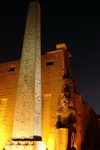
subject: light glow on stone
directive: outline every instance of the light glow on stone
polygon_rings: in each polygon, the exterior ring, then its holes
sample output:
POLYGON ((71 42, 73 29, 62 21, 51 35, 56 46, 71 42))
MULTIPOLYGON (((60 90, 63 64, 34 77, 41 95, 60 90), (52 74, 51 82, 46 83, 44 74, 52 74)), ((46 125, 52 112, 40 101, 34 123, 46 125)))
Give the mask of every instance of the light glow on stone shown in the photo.
POLYGON ((39 142, 36 142, 35 146, 35 150, 46 150, 46 147, 45 142, 41 141, 37 141, 39 142))

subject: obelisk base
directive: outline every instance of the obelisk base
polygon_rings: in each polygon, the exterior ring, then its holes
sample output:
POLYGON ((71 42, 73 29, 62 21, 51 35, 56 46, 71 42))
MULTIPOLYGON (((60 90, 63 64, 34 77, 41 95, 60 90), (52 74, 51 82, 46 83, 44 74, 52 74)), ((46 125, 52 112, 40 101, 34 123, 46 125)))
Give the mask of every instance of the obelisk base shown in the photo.
POLYGON ((11 140, 13 141, 8 142, 5 148, 5 150, 46 150, 46 146, 44 142, 42 141, 34 141, 30 140, 26 141, 22 140, 16 141, 11 140))

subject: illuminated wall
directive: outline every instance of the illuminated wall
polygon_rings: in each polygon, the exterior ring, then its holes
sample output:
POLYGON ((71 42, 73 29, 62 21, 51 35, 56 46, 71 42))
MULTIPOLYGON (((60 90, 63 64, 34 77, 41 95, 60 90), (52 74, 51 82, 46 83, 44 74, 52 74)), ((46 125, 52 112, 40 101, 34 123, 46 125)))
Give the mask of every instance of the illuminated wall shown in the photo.
MULTIPOLYGON (((43 136, 43 140, 46 141, 47 147, 51 146, 54 147, 56 131, 55 129, 56 120, 58 105, 60 101, 60 95, 62 88, 64 84, 62 78, 62 73, 63 73, 65 68, 64 59, 64 55, 63 50, 58 50, 60 51, 54 51, 53 53, 49 53, 45 55, 42 56, 42 97, 43 101, 42 106, 42 114, 43 136)), ((0 134, 1 138, 1 139, 4 143, 11 138, 12 126, 13 116, 15 104, 16 95, 16 91, 18 79, 18 76, 20 61, 14 61, 16 62, 1 63, 0 66, 1 69, 0 74, 0 89, 0 98, 1 102, 0 107, 2 111, 2 113, 5 113, 6 120, 3 123, 4 117, 3 115, 2 120, 0 120, 0 123, 6 127, 4 127, 0 128, 3 132, 2 133, 3 135, 0 134), (4 105, 3 107, 2 100, 4 98, 4 105), (3 140, 3 136, 6 137, 5 141, 3 140), (4 135, 7 134, 6 136, 4 135), (4 110, 3 108, 4 106, 4 110)))
POLYGON ((12 130, 13 117, 14 111, 15 101, 17 85, 18 80, 19 66, 19 61, 15 61, 13 62, 5 63, 1 63, 0 66, 0 150, 3 148, 6 142, 7 141, 11 138, 12 130))
MULTIPOLYGON (((57 134, 56 128, 57 114, 59 103, 60 103, 61 93, 62 90, 64 85, 64 81, 62 75, 63 77, 64 72, 66 72, 65 58, 64 51, 62 50, 55 50, 57 51, 50 52, 45 55, 42 56, 42 90, 43 110, 43 140, 46 141, 46 144, 49 149, 50 146, 50 149, 54 149, 55 145, 55 141, 57 134)), ((66 58, 67 60, 67 57, 66 58)))
MULTIPOLYGON (((63 150, 68 144, 68 132, 69 132, 67 128, 61 128, 57 129, 55 125, 56 125, 57 119, 58 109, 61 102, 62 89, 64 88, 65 83, 72 84, 69 80, 65 80, 64 81, 63 76, 65 72, 68 76, 70 74, 69 65, 68 59, 69 55, 65 50, 61 49, 60 49, 48 53, 42 56, 42 133, 43 141, 45 141, 47 149, 50 150, 54 150, 56 147, 56 150, 63 150)), ((16 92, 18 79, 20 60, 12 62, 4 63, 0 63, 0 150, 1 150, 5 147, 5 143, 11 139, 13 120, 14 111, 16 96, 16 92)), ((82 100, 82 96, 76 92, 73 92, 73 107, 75 108, 76 112, 76 117, 77 121, 74 125, 76 129, 77 132, 75 133, 74 138, 73 145, 78 149, 76 150, 81 150, 82 144, 85 140, 85 136, 88 125, 89 124, 93 124, 92 129, 96 126, 95 123, 95 115, 90 107, 82 100)), ((89 132, 89 137, 95 137, 94 132, 93 134, 91 129, 89 132)), ((94 143, 93 139, 91 139, 90 143, 94 143)))

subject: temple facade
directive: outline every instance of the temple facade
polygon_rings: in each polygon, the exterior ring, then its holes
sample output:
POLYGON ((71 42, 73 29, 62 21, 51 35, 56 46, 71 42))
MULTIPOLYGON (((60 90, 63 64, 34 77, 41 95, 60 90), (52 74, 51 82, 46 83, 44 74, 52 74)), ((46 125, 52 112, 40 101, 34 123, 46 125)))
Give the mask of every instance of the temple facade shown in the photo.
POLYGON ((18 60, 10 62, 0 63, 0 150, 100 150, 99 142, 100 130, 100 115, 97 116, 93 110, 86 103, 83 99, 82 95, 78 93, 75 82, 72 76, 70 68, 70 61, 71 55, 67 45, 63 43, 57 44, 55 50, 49 52, 41 56, 41 45, 40 10, 40 6, 38 1, 31 1, 29 5, 24 38, 21 60, 18 60))
MULTIPOLYGON (((68 150, 72 147, 74 147, 78 150, 99 150, 99 147, 97 147, 97 135, 98 131, 97 120, 96 114, 94 112, 83 100, 82 95, 77 92, 76 85, 72 77, 70 69, 70 59, 71 55, 66 45, 64 44, 57 44, 56 49, 41 56, 41 60, 42 68, 41 67, 42 73, 42 111, 42 139, 45 143, 48 150, 59 150, 64 149, 68 150)), ((20 60, 10 62, 0 63, 0 150, 4 149, 7 142, 11 140, 12 136, 12 132, 14 116, 14 112, 16 100, 16 95, 18 83, 19 70, 20 66, 20 60)))

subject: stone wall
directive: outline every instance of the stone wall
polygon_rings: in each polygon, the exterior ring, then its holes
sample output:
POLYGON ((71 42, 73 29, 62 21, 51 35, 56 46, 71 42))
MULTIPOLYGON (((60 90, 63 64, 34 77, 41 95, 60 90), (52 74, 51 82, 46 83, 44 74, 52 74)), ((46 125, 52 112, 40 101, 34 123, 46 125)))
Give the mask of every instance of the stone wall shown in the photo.
MULTIPOLYGON (((93 129, 94 130, 96 126, 96 119, 95 114, 91 108, 84 102, 81 95, 76 92, 74 81, 73 83, 71 78, 71 80, 65 80, 70 76, 71 76, 68 58, 69 56, 68 52, 62 49, 59 49, 48 53, 42 56, 42 137, 46 144, 46 147, 50 150, 54 150, 56 146, 56 150, 60 150, 61 148, 64 149, 67 143, 67 147, 68 147, 68 142, 70 146, 72 145, 78 149, 76 150, 82 150, 82 144, 84 149, 85 150, 84 145, 86 136, 91 137, 95 137, 93 129), (70 144, 69 135, 69 128, 57 128, 56 126, 59 107, 61 103, 61 100, 65 84, 71 85, 69 86, 74 88, 71 97, 73 97, 73 99, 70 104, 70 108, 74 109, 76 113, 76 122, 73 124, 75 129, 76 129, 75 134, 72 134, 71 137, 72 142, 70 144), (88 131, 89 135, 86 135, 86 131, 88 131), (91 130, 89 130, 89 127, 91 127, 91 130), (92 123, 92 126, 88 126, 91 125, 92 123)), ((20 60, 16 61, 10 62, 0 64, 0 150, 1 150, 5 147, 5 143, 9 140, 11 139, 12 131, 12 127, 14 111, 15 104, 16 98, 16 91, 17 87, 19 70, 20 60)), ((93 148, 93 142, 91 142, 91 141, 95 139, 91 139, 90 143, 92 143, 91 148, 91 150, 95 150, 93 148)), ((69 111, 69 105, 68 107, 67 105, 68 109, 69 111)), ((65 114, 68 115, 69 112, 65 114)))
POLYGON ((19 63, 21 62, 17 61, 13 61, 15 62, 1 63, 0 66, 0 150, 3 148, 8 139, 9 140, 11 138, 12 130, 13 117, 14 113, 15 102, 16 92, 18 79, 19 67, 19 63))
POLYGON ((42 57, 42 92, 43 108, 43 140, 46 141, 47 148, 50 149, 54 149, 55 143, 56 130, 57 112, 60 101, 60 96, 62 89, 64 85, 64 82, 62 76, 64 72, 65 68, 64 59, 64 55, 63 50, 57 50, 59 51, 50 52, 43 56, 42 57))

